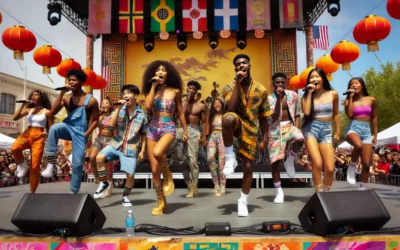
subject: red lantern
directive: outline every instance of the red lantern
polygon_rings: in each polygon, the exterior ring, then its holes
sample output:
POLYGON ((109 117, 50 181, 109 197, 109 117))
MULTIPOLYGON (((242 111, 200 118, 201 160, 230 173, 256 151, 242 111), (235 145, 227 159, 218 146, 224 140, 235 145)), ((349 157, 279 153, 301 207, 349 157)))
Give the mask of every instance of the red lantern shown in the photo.
POLYGON ((68 58, 64 60, 57 66, 57 72, 60 76, 65 77, 66 77, 67 71, 71 69, 82 69, 80 64, 75 61, 71 58, 68 58))
POLYGON ((389 35, 391 28, 390 22, 385 18, 374 15, 371 15, 366 17, 358 23, 355 27, 353 31, 353 36, 356 41, 361 44, 368 44, 368 52, 373 51, 379 51, 378 42, 383 40, 389 35))
POLYGON ((320 68, 325 72, 328 79, 330 82, 332 79, 332 73, 336 72, 339 69, 340 65, 334 62, 331 57, 330 55, 325 55, 323 56, 317 60, 316 64, 316 68, 320 68))
POLYGON ((8 28, 3 32, 2 36, 2 40, 5 46, 9 49, 14 51, 14 59, 21 60, 25 59, 24 58, 23 53, 28 52, 34 49, 36 45, 36 39, 34 35, 31 31, 27 30, 24 26, 16 26, 9 28, 8 28))
POLYGON ((304 88, 307 84, 307 80, 309 73, 313 68, 312 66, 310 67, 309 67, 303 71, 300 75, 301 87, 299 88, 304 88))
POLYGON ((389 15, 393 18, 395 19, 399 19, 400 21, 400 0, 388 0, 387 3, 386 7, 389 15))
POLYGON ((359 57, 360 51, 359 47, 355 44, 346 40, 343 40, 334 46, 330 54, 333 61, 339 64, 342 64, 342 70, 351 70, 350 63, 354 61, 359 57))
POLYGON ((87 75, 87 79, 86 80, 82 85, 83 86, 93 86, 91 85, 95 84, 96 80, 97 80, 97 76, 95 72, 87 68, 86 68, 83 70, 86 75, 87 75))
POLYGON ((301 83, 300 76, 298 75, 294 75, 296 76, 291 77, 289 81, 289 86, 293 88, 294 89, 300 89, 305 87, 305 85, 301 83))
POLYGON ((96 79, 97 78, 95 82, 91 85, 92 89, 103 89, 107 86, 107 82, 102 76, 96 75, 96 79))
POLYGON ((61 63, 62 59, 61 53, 50 45, 44 45, 35 50, 33 56, 35 62, 43 67, 43 74, 51 74, 51 67, 55 67, 59 65, 61 63))

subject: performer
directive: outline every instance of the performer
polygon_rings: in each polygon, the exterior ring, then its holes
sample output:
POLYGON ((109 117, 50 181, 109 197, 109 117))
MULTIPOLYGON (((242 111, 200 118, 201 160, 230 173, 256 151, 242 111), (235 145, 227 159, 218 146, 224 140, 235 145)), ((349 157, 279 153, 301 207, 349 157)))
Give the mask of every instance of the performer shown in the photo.
POLYGON ((212 177, 214 188, 215 196, 220 197, 224 196, 226 192, 226 178, 222 173, 224 168, 225 162, 225 149, 222 136, 222 119, 224 107, 223 103, 220 99, 216 98, 212 103, 210 112, 207 118, 207 129, 205 132, 209 137, 207 147, 207 161, 212 177), (217 164, 216 157, 218 155, 218 162, 217 164))
POLYGON ((361 175, 360 190, 365 190, 366 184, 368 181, 369 177, 372 153, 372 144, 376 143, 378 130, 377 125, 377 106, 375 97, 369 96, 364 80, 360 77, 350 79, 348 86, 348 94, 344 104, 345 104, 345 109, 347 116, 351 119, 345 131, 347 141, 354 147, 352 152, 350 165, 347 171, 347 181, 351 184, 356 184, 356 166, 361 155, 361 160, 362 170, 361 175), (374 136, 371 138, 370 122, 372 124, 374 136))
POLYGON ((296 107, 298 100, 297 92, 286 90, 286 82, 287 78, 284 73, 275 73, 272 77, 274 92, 268 96, 269 104, 271 109, 274 113, 271 117, 269 125, 269 145, 268 149, 272 170, 272 175, 276 192, 274 203, 284 203, 284 194, 281 186, 279 169, 281 161, 287 157, 284 163, 284 166, 289 177, 294 179, 295 175, 295 168, 294 164, 297 159, 297 154, 302 147, 304 142, 304 138, 300 130, 295 126, 296 118, 301 114, 296 114, 296 107))
POLYGON ((18 164, 16 177, 21 178, 25 176, 29 168, 28 164, 25 160, 23 153, 24 149, 30 149, 31 153, 30 164, 31 168, 30 175, 30 185, 31 193, 35 193, 40 181, 40 166, 42 159, 46 139, 47 135, 45 129, 48 131, 54 122, 54 118, 51 112, 51 104, 47 95, 47 94, 40 90, 31 91, 27 101, 23 103, 14 113, 13 120, 15 121, 27 116, 28 124, 28 128, 20 135, 18 137, 11 147, 11 151, 17 165, 18 164))
POLYGON ((141 161, 144 157, 146 142, 147 119, 146 116, 136 102, 140 92, 137 86, 128 84, 130 85, 124 85, 122 89, 123 96, 123 100, 118 101, 118 106, 116 110, 112 115, 110 126, 114 127, 117 122, 117 132, 115 137, 110 141, 109 145, 102 149, 96 158, 100 182, 99 186, 94 195, 94 199, 105 198, 106 191, 110 189, 112 184, 107 181, 105 163, 119 159, 122 171, 126 172, 126 182, 122 200, 122 205, 129 208, 132 204, 128 197, 134 185, 134 176, 137 160, 141 161), (141 149, 138 154, 139 148, 141 143, 141 149), (122 109, 119 108, 123 105, 122 109))
POLYGON ((312 165, 313 180, 316 192, 328 192, 333 182, 335 165, 334 150, 332 144, 338 142, 340 138, 340 127, 339 102, 338 93, 332 89, 326 75, 322 69, 316 68, 311 70, 308 76, 306 89, 302 101, 302 107, 304 114, 304 120, 302 126, 302 131, 305 138, 305 143, 312 165), (332 141, 332 120, 334 121, 335 129, 334 141, 332 141), (322 183, 322 165, 324 170, 324 179, 322 183))
POLYGON ((223 139, 225 147, 225 164, 223 172, 225 176, 232 174, 237 166, 236 156, 233 152, 233 135, 239 136, 239 146, 238 151, 242 156, 242 167, 243 171, 242 190, 241 195, 238 201, 238 216, 248 216, 247 201, 251 186, 253 177, 252 162, 256 155, 258 130, 261 126, 263 140, 260 144, 260 148, 266 149, 268 141, 268 128, 267 119, 272 113, 269 107, 267 90, 260 83, 253 81, 250 72, 251 67, 249 55, 239 54, 234 58, 233 62, 236 74, 235 81, 225 86, 222 92, 222 96, 225 101, 228 113, 223 116, 223 139), (257 122, 258 117, 259 123, 257 122))
POLYGON ((79 192, 82 178, 82 173, 83 164, 86 148, 87 138, 98 125, 99 114, 98 101, 89 94, 85 93, 82 89, 82 84, 86 81, 87 75, 81 70, 72 69, 67 72, 68 82, 65 86, 66 90, 61 90, 52 108, 52 112, 55 116, 64 106, 68 115, 62 123, 58 123, 51 127, 48 138, 46 152, 48 164, 46 168, 41 175, 45 177, 51 177, 53 174, 53 169, 56 163, 56 156, 58 140, 60 139, 72 141, 72 175, 70 183, 70 193, 75 194, 79 192), (66 94, 69 90, 73 94, 66 94))
POLYGON ((164 61, 153 61, 147 68, 144 73, 143 80, 143 91, 145 95, 145 105, 147 112, 152 118, 148 128, 147 139, 147 151, 152 170, 154 187, 157 195, 158 203, 156 207, 152 209, 152 215, 162 215, 166 210, 167 206, 164 194, 169 196, 174 190, 174 183, 172 179, 172 175, 167 164, 166 153, 165 153, 168 148, 174 141, 176 135, 174 118, 176 114, 180 121, 184 132, 183 141, 186 142, 188 138, 188 132, 184 114, 182 110, 182 80, 176 68, 168 62, 164 61), (161 171, 163 174, 164 182, 162 187, 161 178, 161 171))

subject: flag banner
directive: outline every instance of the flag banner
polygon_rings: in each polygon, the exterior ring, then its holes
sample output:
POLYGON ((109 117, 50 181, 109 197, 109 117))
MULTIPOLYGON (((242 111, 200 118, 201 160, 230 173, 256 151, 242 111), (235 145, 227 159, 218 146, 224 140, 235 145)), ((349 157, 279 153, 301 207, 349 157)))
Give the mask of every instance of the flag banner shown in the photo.
POLYGON ((327 51, 330 45, 329 43, 328 32, 328 26, 314 26, 312 27, 313 37, 313 42, 314 48, 316 48, 327 51))
POLYGON ((270 2, 270 0, 248 0, 246 1, 247 11, 247 30, 270 30, 271 28, 270 2))
POLYGON ((125 34, 134 33, 143 34, 143 4, 144 0, 119 0, 119 33, 125 34))
POLYGON ((106 0, 89 0, 89 4, 88 31, 89 34, 110 34, 111 32, 111 5, 112 1, 106 0))
POLYGON ((183 31, 186 32, 207 31, 207 0, 186 0, 182 2, 183 25, 183 31))
POLYGON ((238 0, 214 0, 214 6, 215 20, 214 18, 215 26, 215 31, 228 30, 238 30, 238 0))
POLYGON ((174 14, 175 9, 174 4, 175 6, 174 0, 152 0, 151 3, 151 32, 174 32, 175 30, 175 12, 174 14))
POLYGON ((279 0, 280 12, 280 28, 291 28, 302 27, 303 25, 303 1, 301 0, 279 0))

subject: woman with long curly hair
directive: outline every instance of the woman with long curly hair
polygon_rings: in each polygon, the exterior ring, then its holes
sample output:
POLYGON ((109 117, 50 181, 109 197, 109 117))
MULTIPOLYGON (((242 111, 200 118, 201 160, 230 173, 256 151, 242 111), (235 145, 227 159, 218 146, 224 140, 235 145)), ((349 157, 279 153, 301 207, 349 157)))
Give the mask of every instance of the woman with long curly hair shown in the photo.
POLYGON ((145 98, 145 105, 148 114, 151 121, 148 128, 147 137, 147 151, 152 170, 154 187, 156 192, 158 201, 157 206, 152 209, 152 215, 160 215, 165 213, 167 206, 165 196, 171 195, 174 190, 174 184, 170 170, 167 164, 166 151, 174 141, 176 136, 175 125, 175 116, 179 118, 182 127, 184 131, 183 141, 186 142, 188 138, 188 133, 185 119, 182 107, 182 80, 178 71, 172 64, 166 61, 153 61, 147 68, 144 73, 142 87, 145 98), (163 185, 161 181, 161 171, 163 175, 163 185))
POLYGON ((302 131, 305 138, 305 145, 309 154, 312 166, 312 172, 314 185, 316 192, 328 192, 333 182, 334 177, 335 161, 333 144, 340 140, 340 126, 339 103, 338 93, 332 89, 324 71, 318 68, 311 70, 308 76, 306 89, 302 99, 302 107, 304 114, 304 118, 302 126, 302 131), (332 119, 335 126, 335 134, 332 139, 332 119), (324 178, 322 182, 322 168, 324 171, 324 178))
POLYGON ((371 164, 372 154, 372 144, 376 143, 378 130, 377 125, 377 106, 375 97, 369 96, 364 80, 360 77, 355 77, 350 80, 348 84, 348 94, 344 104, 347 116, 351 119, 345 131, 346 141, 354 147, 352 152, 350 165, 347 171, 347 181, 351 184, 356 184, 356 166, 361 155, 361 162, 362 168, 361 177, 360 190, 365 190, 366 183, 368 183, 370 173, 369 169, 371 164), (372 138, 370 124, 372 124, 374 136, 372 138))
POLYGON ((28 127, 16 140, 13 144, 11 150, 16 163, 18 164, 16 177, 21 178, 25 176, 29 168, 28 164, 24 158, 23 151, 27 149, 31 149, 31 154, 30 185, 31 193, 35 192, 39 184, 40 176, 40 166, 44 150, 45 142, 47 137, 46 128, 47 132, 54 122, 54 117, 51 111, 51 104, 47 94, 40 90, 35 90, 29 94, 28 99, 14 112, 13 120, 15 121, 27 116, 28 123, 28 127))

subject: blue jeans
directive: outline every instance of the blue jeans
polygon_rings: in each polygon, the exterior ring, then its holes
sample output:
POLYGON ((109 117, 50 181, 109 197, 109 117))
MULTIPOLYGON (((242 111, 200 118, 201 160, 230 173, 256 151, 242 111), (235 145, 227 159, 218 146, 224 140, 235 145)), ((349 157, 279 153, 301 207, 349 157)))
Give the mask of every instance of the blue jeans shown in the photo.
POLYGON ((58 123, 53 125, 50 129, 48 133, 48 137, 46 149, 46 155, 56 155, 57 149, 58 140, 61 139, 65 140, 72 141, 72 175, 70 183, 70 190, 74 193, 78 193, 80 189, 82 178, 83 161, 84 159, 86 148, 87 139, 85 136, 85 131, 81 131, 78 127, 73 127, 65 123, 58 123))
POLYGON ((351 120, 345 130, 345 134, 346 136, 350 133, 356 133, 359 137, 363 144, 372 144, 372 139, 369 122, 360 121, 356 120, 351 120))
POLYGON ((332 126, 331 121, 326 122, 324 121, 317 120, 313 120, 305 126, 302 130, 304 137, 307 138, 313 137, 317 139, 318 144, 332 144, 333 140, 332 137, 332 126))
POLYGON ((113 146, 109 145, 108 145, 99 152, 98 155, 104 155, 106 159, 107 162, 119 159, 121 168, 121 170, 127 173, 128 174, 133 175, 135 174, 136 164, 136 158, 134 157, 129 157, 124 155, 120 150, 116 150, 113 146))

